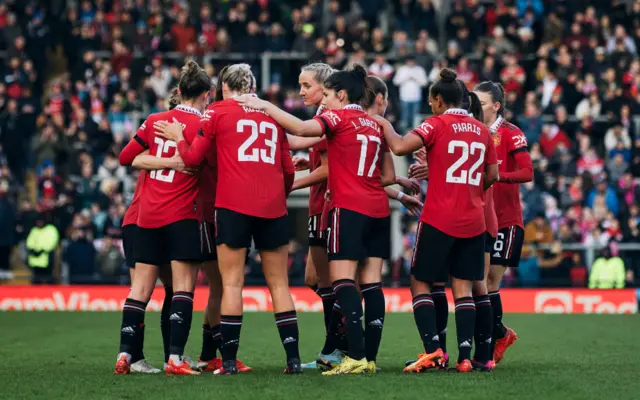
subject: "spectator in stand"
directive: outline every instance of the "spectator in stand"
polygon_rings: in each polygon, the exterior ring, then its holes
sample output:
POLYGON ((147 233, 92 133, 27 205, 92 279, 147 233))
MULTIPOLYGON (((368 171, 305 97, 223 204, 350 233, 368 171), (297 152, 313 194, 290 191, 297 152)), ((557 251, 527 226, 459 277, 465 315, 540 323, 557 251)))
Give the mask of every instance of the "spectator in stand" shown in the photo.
POLYGON ((577 170, 578 174, 583 174, 585 171, 589 173, 594 176, 599 175, 603 171, 604 167, 604 163, 602 159, 598 156, 596 151, 593 147, 589 147, 584 153, 584 155, 578 159, 577 164, 577 170))
POLYGON ((586 199, 586 206, 593 209, 597 200, 602 199, 608 210, 612 212, 615 216, 619 215, 620 207, 617 195, 614 189, 610 187, 607 181, 604 177, 599 177, 596 181, 596 187, 592 189, 586 199))
POLYGON ((564 132, 563 133, 557 125, 553 124, 554 125, 547 125, 543 126, 542 133, 540 140, 540 145, 542 152, 546 158, 551 158, 556 152, 560 144, 564 145, 565 148, 571 148, 571 143, 569 139, 564 132))
POLYGON ((422 88, 426 86, 428 82, 426 72, 422 66, 417 65, 413 56, 409 55, 404 59, 404 64, 399 67, 393 79, 393 84, 398 86, 401 105, 401 109, 400 126, 403 133, 408 129, 413 129, 422 98, 422 88))
POLYGON ((619 289, 624 288, 625 284, 626 274, 624 261, 618 255, 618 246, 616 242, 612 241, 604 250, 602 256, 594 261, 589 278, 589 289, 611 289, 615 288, 619 289))
POLYGON ((50 221, 50 215, 40 213, 35 220, 35 226, 32 227, 26 239, 27 261, 27 266, 32 270, 32 284, 47 284, 54 283, 57 278, 57 271, 54 271, 54 252, 59 244, 60 236, 58 230, 50 221))
POLYGON ((9 192, 9 184, 8 180, 0 178, 0 281, 7 279, 11 279, 13 275, 11 272, 10 257, 13 247, 17 243, 15 234, 16 226, 16 210, 11 200, 8 196, 9 192))
POLYGON ((70 233, 70 240, 64 252, 63 257, 64 262, 68 264, 69 283, 74 284, 91 284, 96 282, 97 278, 95 265, 96 251, 92 242, 87 236, 86 232, 80 229, 72 229, 70 233))
POLYGON ((120 283, 122 276, 126 274, 125 260, 116 241, 109 237, 105 237, 100 248, 95 257, 95 263, 96 269, 102 281, 108 282, 114 284, 120 283))
POLYGON ((374 76, 378 77, 384 81, 390 79, 394 71, 392 66, 387 62, 384 54, 376 54, 374 61, 368 68, 368 74, 374 76))

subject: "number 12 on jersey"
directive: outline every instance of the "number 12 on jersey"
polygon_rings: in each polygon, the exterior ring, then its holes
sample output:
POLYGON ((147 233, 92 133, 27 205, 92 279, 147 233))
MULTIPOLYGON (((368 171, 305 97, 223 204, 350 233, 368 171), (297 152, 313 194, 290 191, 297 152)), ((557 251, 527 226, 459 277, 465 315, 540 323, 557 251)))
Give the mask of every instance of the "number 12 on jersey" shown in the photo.
POLYGON ((372 177, 378 160, 381 144, 381 138, 374 136, 370 136, 359 134, 356 136, 357 140, 361 142, 361 147, 357 175, 362 176, 364 175, 365 165, 367 153, 369 142, 373 142, 376 143, 376 149, 374 157, 367 174, 368 177, 372 177))
MULTIPOLYGON (((157 147, 155 156, 159 158, 163 158, 163 154, 169 153, 171 148, 177 149, 177 146, 175 142, 170 140, 165 140, 159 137, 154 137, 154 143, 157 144, 157 147)), ((149 175, 151 179, 155 179, 161 181, 169 183, 173 182, 173 179, 175 175, 175 171, 171 169, 172 170, 152 170, 149 175)))

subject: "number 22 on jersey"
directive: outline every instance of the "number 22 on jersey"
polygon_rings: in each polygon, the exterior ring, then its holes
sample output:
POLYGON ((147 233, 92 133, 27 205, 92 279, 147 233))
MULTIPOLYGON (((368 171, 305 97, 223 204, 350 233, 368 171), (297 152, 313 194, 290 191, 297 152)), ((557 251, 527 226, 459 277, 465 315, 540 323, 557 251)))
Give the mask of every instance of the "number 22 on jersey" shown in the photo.
POLYGON ((459 140, 451 140, 448 145, 448 154, 456 154, 461 150, 461 156, 446 170, 446 182, 457 184, 467 184, 475 186, 479 186, 481 181, 482 173, 477 171, 484 161, 486 149, 485 143, 477 142, 471 142, 469 145, 467 142, 459 140), (462 168, 471 156, 475 156, 478 155, 477 161, 467 170, 462 168))
POLYGON ((270 164, 275 164, 275 158, 278 135, 278 130, 277 126, 270 122, 263 121, 258 124, 255 120, 243 119, 237 122, 237 133, 246 133, 247 128, 250 132, 250 135, 242 144, 238 149, 238 161, 245 162, 262 162, 270 164), (265 137, 264 143, 268 149, 259 149, 255 147, 251 148, 258 138, 260 134, 271 136, 269 138, 265 137))

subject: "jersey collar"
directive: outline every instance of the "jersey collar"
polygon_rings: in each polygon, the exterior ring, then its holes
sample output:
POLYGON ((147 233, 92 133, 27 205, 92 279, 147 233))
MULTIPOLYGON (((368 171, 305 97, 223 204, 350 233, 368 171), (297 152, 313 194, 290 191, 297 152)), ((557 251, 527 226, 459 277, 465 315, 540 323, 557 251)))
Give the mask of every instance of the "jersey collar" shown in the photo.
POLYGON ((176 111, 177 110, 194 114, 201 116, 201 112, 197 109, 183 104, 180 104, 175 107, 176 111))
POLYGON ((316 114, 316 116, 320 115, 326 110, 325 106, 321 104, 318 108, 316 114))
POLYGON ((489 128, 489 130, 493 133, 497 131, 500 127, 504 121, 504 119, 502 116, 498 116, 498 117, 494 122, 489 128))
POLYGON ((466 110, 459 108, 452 108, 447 110, 442 114, 449 115, 453 115, 468 116, 469 114, 466 110))
POLYGON ((344 106, 343 109, 348 110, 348 109, 360 111, 364 112, 363 108, 359 105, 355 104, 348 104, 344 106))

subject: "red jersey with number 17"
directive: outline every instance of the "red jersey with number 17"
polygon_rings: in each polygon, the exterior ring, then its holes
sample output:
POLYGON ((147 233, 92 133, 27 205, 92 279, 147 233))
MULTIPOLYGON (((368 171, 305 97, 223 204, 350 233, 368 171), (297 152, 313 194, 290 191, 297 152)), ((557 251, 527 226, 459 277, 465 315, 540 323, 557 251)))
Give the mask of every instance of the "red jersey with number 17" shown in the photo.
POLYGON ((381 183, 381 172, 385 153, 389 151, 383 135, 381 126, 358 105, 351 104, 346 106, 341 110, 330 110, 313 118, 319 121, 327 138, 329 178, 328 183, 331 193, 331 207, 348 209, 375 218, 382 218, 390 215, 389 205, 386 193, 381 183))
MULTIPOLYGON (((527 151, 527 141, 525 136, 519 128, 500 117, 489 128, 494 134, 494 140, 500 173, 507 172, 512 172, 517 170, 517 163, 514 156, 517 152, 527 151)), ((518 184, 497 182, 494 186, 494 199, 496 212, 498 220, 499 229, 515 225, 519 226, 524 229, 522 206, 520 200, 520 185, 518 184)))
POLYGON ((411 132, 421 138, 426 148, 429 168, 429 179, 426 197, 420 220, 453 237, 466 238, 477 236, 484 233, 486 229, 484 210, 484 199, 483 176, 486 164, 496 164, 496 153, 492 138, 487 127, 472 117, 464 109, 449 109, 444 114, 428 118, 411 132))
POLYGON ((284 158, 290 158, 289 145, 283 128, 264 112, 243 106, 233 99, 227 99, 213 104, 206 110, 201 122, 201 127, 205 138, 215 142, 218 173, 215 208, 223 208, 247 215, 263 218, 277 218, 287 214, 284 171, 284 158))
MULTIPOLYGON (((177 172, 173 170, 166 169, 149 171, 142 188, 144 195, 140 197, 138 216, 138 226, 145 228, 156 228, 168 225, 177 221, 190 219, 199 220, 200 216, 196 206, 196 201, 199 191, 198 185, 199 177, 195 175, 189 175, 177 172)), ((174 156, 177 150, 176 142, 155 135, 153 125, 157 121, 163 121, 172 122, 174 118, 183 125, 183 134, 186 141, 191 143, 198 133, 201 115, 199 111, 191 107, 179 105, 172 110, 150 115, 137 132, 136 139, 141 145, 149 149, 149 154, 164 158, 170 158, 174 156)))

